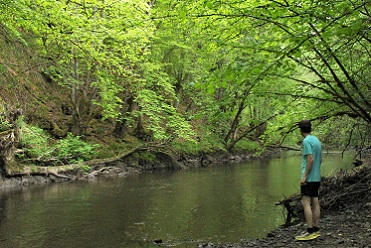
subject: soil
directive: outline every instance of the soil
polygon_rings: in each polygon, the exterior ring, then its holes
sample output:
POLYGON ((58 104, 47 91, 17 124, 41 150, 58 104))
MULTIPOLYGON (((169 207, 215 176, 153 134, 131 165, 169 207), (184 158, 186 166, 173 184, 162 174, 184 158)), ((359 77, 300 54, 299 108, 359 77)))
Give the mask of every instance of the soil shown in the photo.
POLYGON ((261 239, 249 240, 244 240, 239 243, 231 244, 201 244, 197 247, 222 248, 263 247, 339 247, 371 247, 371 202, 365 203, 353 203, 346 206, 339 207, 337 210, 322 211, 321 224, 321 237, 311 241, 296 241, 295 236, 299 235, 306 230, 306 225, 302 223, 293 226, 277 229, 267 234, 267 236, 261 239))

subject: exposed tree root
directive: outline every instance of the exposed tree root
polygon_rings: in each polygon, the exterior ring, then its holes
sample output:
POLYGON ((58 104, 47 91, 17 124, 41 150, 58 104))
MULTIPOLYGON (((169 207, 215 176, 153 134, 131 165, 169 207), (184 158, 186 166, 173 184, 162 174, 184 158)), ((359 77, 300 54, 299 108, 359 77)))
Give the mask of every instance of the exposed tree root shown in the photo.
POLYGON ((96 170, 94 170, 90 173, 82 177, 82 179, 90 179, 95 178, 100 175, 107 173, 108 174, 112 174, 113 172, 117 174, 123 173, 126 172, 122 169, 117 167, 111 166, 107 166, 96 170))

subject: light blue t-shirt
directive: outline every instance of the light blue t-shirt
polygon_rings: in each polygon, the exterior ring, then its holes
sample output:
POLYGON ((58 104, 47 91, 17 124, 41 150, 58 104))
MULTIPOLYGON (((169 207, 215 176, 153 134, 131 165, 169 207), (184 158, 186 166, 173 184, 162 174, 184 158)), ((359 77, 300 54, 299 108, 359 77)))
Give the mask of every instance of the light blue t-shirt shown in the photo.
POLYGON ((302 147, 302 172, 301 176, 303 177, 306 169, 307 161, 307 156, 308 154, 312 154, 314 160, 310 171, 307 177, 307 182, 320 182, 321 177, 320 173, 320 169, 322 160, 322 146, 319 140, 315 136, 309 135, 303 140, 302 147))

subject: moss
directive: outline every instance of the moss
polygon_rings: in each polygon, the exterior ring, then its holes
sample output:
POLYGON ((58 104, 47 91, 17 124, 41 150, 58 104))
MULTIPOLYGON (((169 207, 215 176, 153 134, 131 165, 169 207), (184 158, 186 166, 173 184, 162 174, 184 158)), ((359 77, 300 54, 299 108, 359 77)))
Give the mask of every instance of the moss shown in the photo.
POLYGON ((126 136, 125 140, 121 140, 110 137, 107 137, 99 139, 100 140, 96 139, 95 138, 94 143, 98 143, 100 145, 95 151, 95 157, 98 158, 108 158, 116 156, 119 154, 123 153, 124 151, 128 151, 133 149, 141 144, 136 138, 131 136, 126 136))
POLYGON ((67 136, 68 130, 64 130, 59 127, 55 122, 52 122, 52 126, 53 126, 51 133, 54 137, 59 137, 57 138, 65 137, 67 136))
POLYGON ((156 155, 150 152, 141 152, 139 153, 135 153, 134 156, 135 158, 143 160, 148 162, 152 162, 156 161, 156 155))
POLYGON ((87 174, 88 173, 91 171, 91 167, 89 165, 81 164, 79 168, 81 171, 82 169, 82 172, 87 174))
POLYGON ((30 166, 31 171, 32 173, 36 173, 38 171, 38 167, 36 166, 30 166))
POLYGON ((20 173, 23 173, 24 171, 24 167, 25 169, 24 165, 21 164, 16 162, 15 160, 8 160, 6 164, 6 170, 9 175, 20 173))
POLYGON ((202 144, 193 142, 185 141, 173 141, 171 145, 172 145, 172 148, 176 153, 181 154, 196 155, 201 153, 202 151, 201 145, 202 144))

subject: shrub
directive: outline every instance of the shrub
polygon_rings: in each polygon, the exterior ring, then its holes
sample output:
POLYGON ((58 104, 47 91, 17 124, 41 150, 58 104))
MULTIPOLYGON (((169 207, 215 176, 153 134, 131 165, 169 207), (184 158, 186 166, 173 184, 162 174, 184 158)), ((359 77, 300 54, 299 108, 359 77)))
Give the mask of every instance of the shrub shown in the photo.
POLYGON ((62 160, 66 160, 68 162, 72 163, 84 160, 87 160, 91 158, 94 153, 95 148, 99 147, 98 146, 97 144, 93 145, 86 142, 82 141, 80 136, 74 136, 70 133, 69 132, 66 138, 59 141, 54 147, 55 149, 53 153, 56 157, 62 160))
POLYGON ((234 145, 234 150, 238 151, 242 151, 255 152, 259 150, 259 144, 255 141, 244 139, 243 139, 236 143, 235 147, 234 145))
POLYGON ((41 161, 47 161, 51 159, 56 161, 56 163, 73 163, 90 159, 98 145, 93 145, 88 143, 81 140, 79 136, 74 137, 70 132, 65 139, 62 139, 54 144, 48 135, 40 128, 22 123, 22 130, 19 143, 21 149, 22 147, 23 152, 17 154, 18 158, 25 159, 29 159, 36 158, 41 161))
POLYGON ((19 143, 24 153, 18 154, 18 157, 25 158, 29 158, 34 157, 38 158, 40 157, 44 157, 52 151, 52 148, 48 146, 48 142, 49 138, 44 132, 42 129, 34 126, 23 124, 25 123, 20 123, 21 125, 21 130, 19 143))
POLYGON ((0 116, 0 132, 5 131, 6 131, 12 128, 12 126, 4 117, 0 116))

